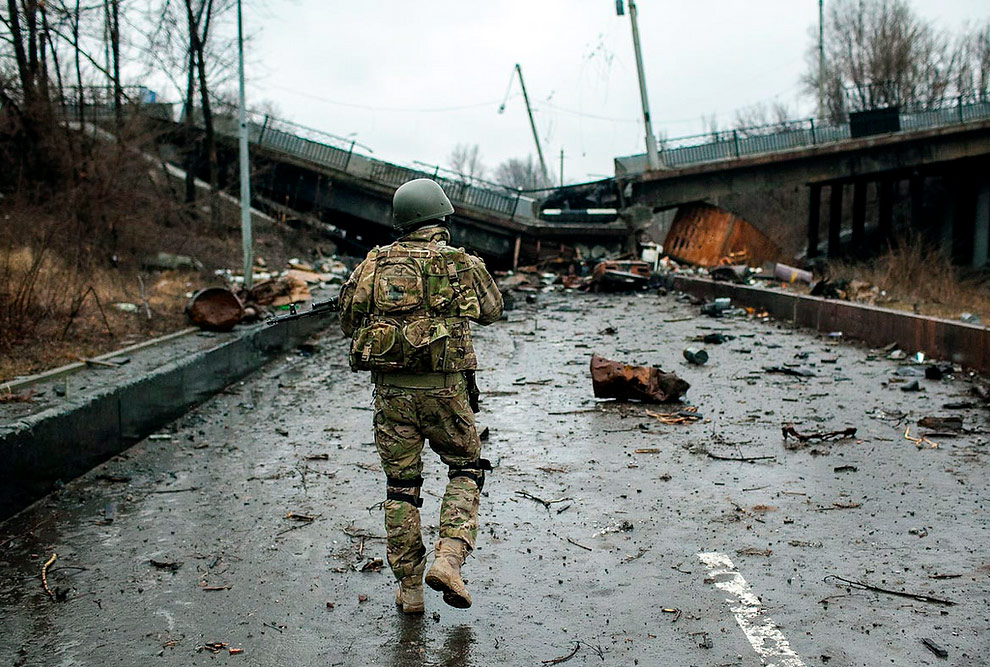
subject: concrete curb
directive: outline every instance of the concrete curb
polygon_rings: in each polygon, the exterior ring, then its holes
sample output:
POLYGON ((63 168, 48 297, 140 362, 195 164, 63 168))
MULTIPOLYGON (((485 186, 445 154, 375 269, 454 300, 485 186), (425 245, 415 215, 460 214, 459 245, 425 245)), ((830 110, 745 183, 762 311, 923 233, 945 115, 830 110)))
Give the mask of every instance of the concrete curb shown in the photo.
POLYGON ((286 322, 274 327, 255 325, 214 347, 168 363, 147 374, 74 403, 49 409, 9 425, 0 432, 0 458, 4 463, 0 478, 0 519, 10 516, 52 491, 58 481, 67 481, 84 473, 175 419, 233 382, 250 374, 279 352, 292 348, 334 320, 326 317, 314 317, 286 322))
POLYGON ((946 360, 986 373, 990 372, 990 329, 980 326, 871 306, 697 278, 673 276, 673 288, 704 299, 727 297, 737 304, 765 310, 776 319, 824 332, 841 331, 844 337, 862 341, 873 346, 883 346, 894 343, 907 352, 921 351, 932 358, 946 360))

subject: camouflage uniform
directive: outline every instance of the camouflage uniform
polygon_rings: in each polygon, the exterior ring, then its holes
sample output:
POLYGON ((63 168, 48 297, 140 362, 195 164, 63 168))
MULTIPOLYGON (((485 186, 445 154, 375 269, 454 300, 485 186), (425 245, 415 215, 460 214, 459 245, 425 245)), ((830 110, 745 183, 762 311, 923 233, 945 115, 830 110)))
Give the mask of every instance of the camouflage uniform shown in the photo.
POLYGON ((374 423, 376 445, 387 477, 387 498, 384 504, 388 562, 397 580, 424 573, 426 551, 421 537, 419 488, 422 484, 422 452, 425 438, 451 471, 441 505, 440 538, 458 538, 473 549, 477 530, 478 501, 484 473, 479 468, 481 447, 470 408, 464 371, 475 370, 477 363, 470 337, 469 320, 485 325, 501 318, 502 297, 481 260, 446 245, 450 234, 444 226, 428 226, 409 233, 390 246, 373 249, 340 290, 341 328, 352 340, 350 359, 353 370, 371 370, 376 385, 374 423))

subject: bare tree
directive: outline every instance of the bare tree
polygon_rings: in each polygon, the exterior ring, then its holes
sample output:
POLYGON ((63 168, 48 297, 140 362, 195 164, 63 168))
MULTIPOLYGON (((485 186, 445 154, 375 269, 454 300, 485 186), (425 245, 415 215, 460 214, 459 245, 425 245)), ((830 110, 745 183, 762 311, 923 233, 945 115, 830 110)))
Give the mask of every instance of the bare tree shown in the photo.
POLYGON ((915 14, 906 0, 834 0, 827 14, 825 28, 825 68, 819 71, 817 30, 808 55, 810 73, 803 79, 807 92, 817 94, 821 81, 823 93, 823 108, 833 121, 840 122, 852 111, 890 106, 933 105, 960 93, 956 85, 961 64, 959 48, 953 48, 951 39, 915 14))
POLYGON ((785 103, 776 101, 769 105, 761 102, 754 105, 737 110, 735 116, 734 129, 742 129, 759 128, 765 126, 773 126, 778 127, 783 125, 794 118, 794 114, 785 103))
POLYGON ((502 163, 495 169, 494 176, 495 181, 501 185, 515 189, 528 190, 534 190, 552 187, 554 175, 549 175, 549 180, 544 178, 538 163, 534 161, 532 155, 528 155, 525 159, 511 158, 502 163))
POLYGON ((452 150, 448 158, 448 164, 450 169, 466 177, 466 181, 470 183, 477 179, 484 179, 487 170, 482 161, 480 154, 480 148, 478 144, 471 145, 465 144, 457 144, 452 150))

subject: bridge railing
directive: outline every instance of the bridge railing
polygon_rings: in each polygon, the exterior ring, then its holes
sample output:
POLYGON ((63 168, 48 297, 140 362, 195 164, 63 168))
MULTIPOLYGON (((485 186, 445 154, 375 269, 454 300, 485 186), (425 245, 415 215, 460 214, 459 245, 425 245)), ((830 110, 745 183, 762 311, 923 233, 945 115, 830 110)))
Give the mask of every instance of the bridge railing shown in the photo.
MULTIPOLYGON (((294 157, 393 187, 416 178, 431 178, 439 182, 454 203, 510 217, 533 218, 534 200, 515 190, 436 167, 431 172, 399 165, 376 159, 354 150, 359 147, 372 151, 349 137, 342 137, 264 115, 252 114, 248 124, 249 141, 253 144, 294 157)), ((239 132, 236 114, 228 110, 216 116, 214 125, 218 133, 233 137, 239 132)))
MULTIPOLYGON (((849 123, 836 124, 813 119, 803 119, 762 126, 721 131, 663 140, 659 144, 661 160, 665 168, 675 168, 726 159, 732 159, 843 141, 851 138, 849 123)), ((922 130, 990 119, 990 101, 984 99, 969 99, 959 98, 937 108, 906 108, 899 112, 901 131, 922 130)), ((629 172, 644 171, 646 166, 645 156, 636 156, 616 159, 618 169, 629 172)))

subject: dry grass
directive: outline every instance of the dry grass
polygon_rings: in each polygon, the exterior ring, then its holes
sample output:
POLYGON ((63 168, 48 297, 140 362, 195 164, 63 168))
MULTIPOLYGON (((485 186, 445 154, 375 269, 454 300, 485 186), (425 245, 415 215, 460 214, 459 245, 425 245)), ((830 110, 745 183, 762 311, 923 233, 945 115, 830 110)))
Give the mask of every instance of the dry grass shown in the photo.
POLYGON ((955 319, 965 312, 978 314, 983 322, 990 323, 990 281, 986 274, 976 274, 953 265, 948 257, 935 247, 916 236, 899 239, 883 254, 866 262, 856 263, 831 263, 829 272, 831 280, 858 280, 875 286, 887 293, 876 299, 877 305, 916 312, 925 315, 955 319))

